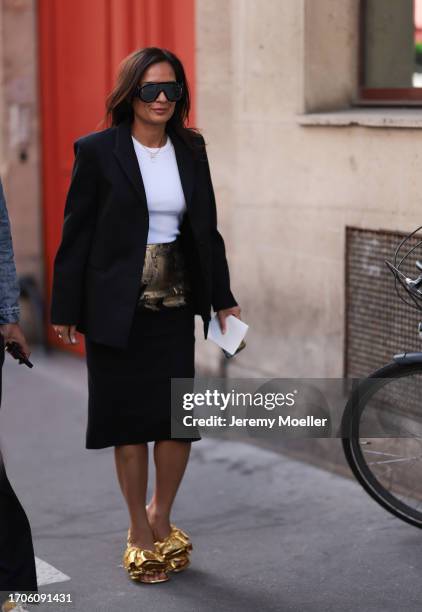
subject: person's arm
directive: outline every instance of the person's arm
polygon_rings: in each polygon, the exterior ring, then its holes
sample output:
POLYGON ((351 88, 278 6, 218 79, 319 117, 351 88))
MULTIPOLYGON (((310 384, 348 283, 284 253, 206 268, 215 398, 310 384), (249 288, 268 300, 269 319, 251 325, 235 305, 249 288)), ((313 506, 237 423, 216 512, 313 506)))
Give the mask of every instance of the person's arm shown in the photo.
POLYGON ((15 264, 10 224, 3 188, 0 181, 0 279, 1 277, 0 294, 0 325, 18 322, 20 313, 19 302, 18 302, 20 293, 15 264))
POLYGON ((217 223, 217 211, 215 195, 210 170, 209 163, 204 140, 201 135, 201 143, 203 146, 203 157, 199 163, 203 166, 209 192, 211 208, 210 212, 211 226, 212 268, 213 266, 212 281, 212 306, 215 312, 236 307, 238 304, 231 291, 230 286, 230 275, 226 255, 225 244, 222 236, 218 230, 217 223))
POLYGON ((66 200, 61 242, 55 258, 54 267, 51 314, 51 321, 53 325, 62 326, 76 326, 79 321, 83 296, 84 274, 96 220, 97 203, 96 190, 96 165, 84 141, 79 140, 74 143, 75 158, 73 168, 71 181, 66 200))
POLYGON ((0 180, 0 332, 4 339, 5 343, 16 341, 20 346, 25 354, 29 357, 30 353, 27 343, 18 323, 20 314, 19 300, 20 292, 19 284, 16 272, 10 223, 4 194, 2 185, 0 180))

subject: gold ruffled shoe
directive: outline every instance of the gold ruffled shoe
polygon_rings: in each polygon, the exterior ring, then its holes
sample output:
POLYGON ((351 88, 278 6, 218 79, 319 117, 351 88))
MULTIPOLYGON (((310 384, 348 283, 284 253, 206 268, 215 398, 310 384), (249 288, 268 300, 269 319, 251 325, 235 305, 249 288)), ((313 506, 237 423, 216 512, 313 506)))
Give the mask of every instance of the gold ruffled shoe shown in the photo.
POLYGON ((132 544, 130 538, 130 531, 128 531, 127 547, 123 557, 123 565, 132 580, 148 584, 160 583, 169 580, 169 576, 167 574, 168 564, 164 557, 158 552, 153 551, 141 548, 132 544), (144 580, 145 575, 152 575, 161 572, 166 574, 165 578, 156 578, 152 580, 144 580))
POLYGON ((168 565, 167 568, 168 571, 179 572, 187 568, 190 564, 189 552, 193 549, 189 536, 183 531, 171 523, 171 531, 169 535, 162 540, 158 540, 155 542, 155 546, 158 551, 166 561, 168 565))
POLYGON ((28 608, 25 607, 18 603, 12 602, 9 600, 4 602, 0 609, 1 611, 2 612, 28 612, 28 608))

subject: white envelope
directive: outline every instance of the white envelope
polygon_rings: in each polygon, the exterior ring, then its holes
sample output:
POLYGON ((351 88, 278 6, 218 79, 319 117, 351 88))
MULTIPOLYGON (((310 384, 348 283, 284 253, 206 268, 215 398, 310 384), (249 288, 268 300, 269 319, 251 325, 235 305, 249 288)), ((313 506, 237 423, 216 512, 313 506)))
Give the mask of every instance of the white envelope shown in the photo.
POLYGON ((234 354, 245 336, 249 326, 241 320, 233 315, 229 315, 226 319, 226 332, 222 334, 217 314, 215 314, 210 321, 207 339, 210 339, 223 349, 232 355, 234 354))

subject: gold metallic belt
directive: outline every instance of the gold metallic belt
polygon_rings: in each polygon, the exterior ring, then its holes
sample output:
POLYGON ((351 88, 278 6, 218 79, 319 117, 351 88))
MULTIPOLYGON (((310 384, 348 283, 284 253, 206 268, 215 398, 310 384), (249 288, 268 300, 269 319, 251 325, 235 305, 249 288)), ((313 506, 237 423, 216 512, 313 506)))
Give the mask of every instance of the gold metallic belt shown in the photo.
POLYGON ((138 302, 138 307, 157 311, 169 308, 182 306, 187 304, 192 291, 183 253, 180 246, 180 242, 178 239, 172 242, 166 243, 147 244, 144 265, 141 280, 141 292, 138 302))

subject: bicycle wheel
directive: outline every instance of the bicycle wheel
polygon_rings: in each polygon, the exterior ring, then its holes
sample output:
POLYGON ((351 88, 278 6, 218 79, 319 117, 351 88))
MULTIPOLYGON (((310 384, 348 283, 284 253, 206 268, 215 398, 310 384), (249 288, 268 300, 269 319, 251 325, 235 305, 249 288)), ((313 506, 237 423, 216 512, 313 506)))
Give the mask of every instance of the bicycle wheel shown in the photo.
POLYGON ((422 528, 422 363, 408 364, 392 363, 374 372, 371 376, 360 382, 352 392, 342 418, 342 444, 347 461, 356 478, 370 496, 389 512, 410 524, 422 528))

